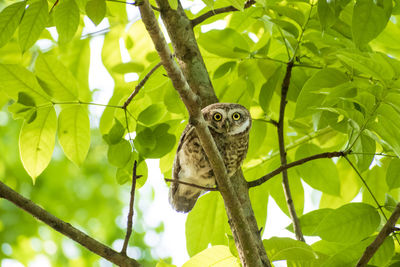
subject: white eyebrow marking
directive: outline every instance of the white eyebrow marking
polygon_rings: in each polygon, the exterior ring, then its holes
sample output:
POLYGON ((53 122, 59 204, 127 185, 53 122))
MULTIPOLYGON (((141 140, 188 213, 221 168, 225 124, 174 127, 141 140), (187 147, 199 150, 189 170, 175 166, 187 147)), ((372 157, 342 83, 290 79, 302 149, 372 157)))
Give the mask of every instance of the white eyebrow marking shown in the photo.
POLYGON ((241 126, 237 128, 233 131, 229 132, 230 135, 235 135, 244 131, 247 129, 250 123, 249 119, 248 121, 247 119, 241 126))

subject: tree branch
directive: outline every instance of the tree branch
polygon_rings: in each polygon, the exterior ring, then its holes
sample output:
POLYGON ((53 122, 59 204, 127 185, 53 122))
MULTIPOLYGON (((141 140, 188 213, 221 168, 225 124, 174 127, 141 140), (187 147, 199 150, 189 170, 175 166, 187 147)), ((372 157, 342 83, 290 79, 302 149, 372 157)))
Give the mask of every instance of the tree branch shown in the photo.
MULTIPOLYGON (((181 70, 173 58, 171 52, 159 27, 157 20, 149 3, 148 0, 144 0, 143 4, 139 6, 142 19, 160 57, 163 65, 175 88, 178 92, 188 111, 190 116, 190 121, 193 125, 200 140, 202 146, 209 160, 217 182, 219 190, 223 198, 228 215, 232 215, 233 225, 238 231, 238 238, 244 253, 244 258, 241 259, 244 266, 250 266, 252 267, 263 266, 260 256, 255 257, 254 252, 258 252, 256 242, 252 236, 249 226, 244 215, 243 209, 227 176, 225 165, 201 112, 201 106, 200 99, 190 88, 181 70)), ((164 10, 160 4, 162 14, 164 10)), ((271 266, 269 262, 267 266, 271 266)))
POLYGON ((400 203, 398 203, 394 211, 391 216, 388 220, 375 239, 365 250, 362 256, 358 262, 356 267, 362 267, 366 266, 369 261, 382 244, 388 235, 392 232, 397 221, 400 217, 400 203))
POLYGON ((139 92, 140 90, 144 85, 150 77, 162 64, 160 61, 159 63, 152 68, 145 76, 137 85, 132 93, 125 102, 123 106, 121 107, 124 109, 128 108, 127 107, 133 99, 139 92))
MULTIPOLYGON (((277 129, 281 164, 283 166, 287 165, 287 160, 284 139, 284 119, 285 109, 287 102, 287 95, 290 82, 291 74, 294 62, 292 60, 287 63, 286 73, 282 84, 281 93, 281 97, 279 117, 277 129)), ((295 234, 297 239, 304 242, 305 241, 302 233, 298 217, 297 216, 293 202, 289 184, 287 170, 283 168, 282 172, 283 182, 283 187, 286 200, 290 216, 293 222, 293 226, 295 234)))
POLYGON ((59 232, 75 241, 94 253, 115 264, 121 266, 141 266, 137 261, 119 253, 82 232, 71 225, 61 220, 28 199, 19 194, 0 181, 0 197, 6 199, 27 212, 59 232))
POLYGON ((346 155, 347 153, 343 151, 338 151, 340 152, 327 152, 314 155, 295 161, 285 165, 282 165, 278 168, 258 179, 247 183, 249 188, 258 186, 264 183, 273 177, 284 171, 288 169, 296 166, 301 165, 309 161, 325 158, 342 157, 346 155))
POLYGON ((163 179, 168 182, 183 184, 189 186, 190 186, 204 190, 211 191, 219 191, 217 187, 207 187, 191 183, 182 181, 176 179, 172 179, 167 178, 163 179))
MULTIPOLYGON (((215 15, 229 12, 238 11, 240 11, 238 9, 232 6, 228 6, 226 7, 219 8, 217 9, 211 10, 191 20, 192 27, 193 27, 201 23, 207 19, 215 15)), ((254 0, 249 0, 245 3, 244 8, 245 10, 257 2, 254 0)))
POLYGON ((126 255, 128 244, 132 231, 133 220, 134 210, 135 188, 136 190, 136 180, 142 176, 137 176, 136 170, 137 168, 137 161, 135 160, 134 162, 132 178, 132 184, 131 188, 130 197, 129 210, 127 218, 127 229, 125 238, 122 250, 121 249, 121 254, 126 255))

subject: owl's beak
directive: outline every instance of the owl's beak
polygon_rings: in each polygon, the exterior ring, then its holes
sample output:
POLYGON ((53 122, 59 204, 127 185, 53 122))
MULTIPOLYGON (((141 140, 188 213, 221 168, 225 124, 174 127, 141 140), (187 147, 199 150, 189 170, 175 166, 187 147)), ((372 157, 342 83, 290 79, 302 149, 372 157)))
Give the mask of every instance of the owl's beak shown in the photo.
POLYGON ((226 132, 229 132, 230 130, 230 124, 229 120, 225 120, 225 126, 226 132))

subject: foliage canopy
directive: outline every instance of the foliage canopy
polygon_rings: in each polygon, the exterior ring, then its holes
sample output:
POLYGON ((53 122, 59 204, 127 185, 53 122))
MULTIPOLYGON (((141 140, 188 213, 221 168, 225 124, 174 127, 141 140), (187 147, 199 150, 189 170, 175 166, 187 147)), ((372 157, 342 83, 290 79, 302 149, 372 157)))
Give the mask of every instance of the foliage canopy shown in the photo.
MULTIPOLYGON (((273 1, 257 0, 251 6, 240 0, 204 0, 201 10, 195 13, 190 1, 184 3, 185 13, 192 21, 208 11, 231 5, 238 11, 217 13, 192 28, 219 101, 240 103, 249 109, 253 118, 248 155, 243 165, 243 173, 248 181, 255 180, 279 167, 279 137, 275 128, 280 114, 281 90, 289 60, 293 63, 284 122, 287 159, 291 162, 329 151, 346 151, 340 159, 323 158, 306 162, 288 170, 289 183, 294 204, 304 236, 318 236, 321 240, 309 245, 291 238, 275 237, 263 240, 270 261, 286 260, 289 266, 354 266, 368 245, 372 242, 400 199, 400 34, 400 3, 396 0, 273 1), (319 209, 303 214, 304 200, 313 197, 304 195, 304 182, 320 194, 319 209), (218 21, 221 29, 206 25, 218 21)), ((146 183, 148 171, 145 159, 160 159, 159 167, 166 178, 171 177, 171 169, 180 134, 188 120, 188 112, 162 67, 154 69, 160 60, 133 3, 99 0, 32 0, 17 2, 0 0, 0 103, 4 110, 0 114, 3 159, 0 163, 2 180, 42 203, 47 203, 55 214, 81 225, 87 219, 95 219, 98 226, 88 230, 111 244, 122 231, 113 224, 123 201, 112 197, 124 190, 117 185, 131 180, 133 162, 138 161, 137 173, 143 175, 138 181, 137 189, 146 183), (89 87, 89 68, 92 62, 90 40, 102 35, 101 60, 114 82, 111 99, 103 99, 100 92, 89 87), (66 194, 57 195, 58 191, 69 190, 74 186, 78 199, 80 190, 88 190, 78 204, 66 194), (70 216, 62 206, 70 201, 69 210, 78 210, 86 200, 89 205, 84 215, 70 216), (137 84, 151 71, 151 75, 129 105, 124 105, 137 84), (18 137, 21 164, 36 185, 27 185, 15 148, 18 137), (99 122, 93 106, 104 106, 99 122), (107 185, 106 193, 101 194, 95 190, 99 184, 107 185), (93 25, 107 25, 99 31, 87 32, 93 25), (96 213, 97 207, 88 198, 95 199, 103 214, 96 213), (20 121, 7 121, 7 114, 20 121), (114 168, 116 180, 110 180, 114 168)), ((187 250, 192 259, 183 266, 203 266, 222 260, 238 265, 237 254, 220 193, 210 192, 201 197, 186 221, 187 250)), ((40 227, 2 201, 0 205, 0 239, 3 244, 0 257, 13 257, 26 263, 33 258, 32 252, 23 252, 24 242, 42 231, 40 227), (27 222, 33 227, 23 230, 21 225, 27 222), (12 253, 3 247, 12 246, 12 253)), ((290 215, 279 176, 248 190, 259 228, 266 224, 268 197, 272 197, 284 213, 290 215)), ((388 237, 369 263, 376 266, 389 266, 399 263, 399 242, 394 234, 388 237)), ((85 250, 85 257, 80 258, 81 264, 91 264, 98 259, 85 250)), ((147 253, 146 246, 137 232, 133 242, 147 253)), ((59 252, 53 260, 62 265, 69 260, 59 252)), ((148 255, 140 263, 154 265, 154 260, 148 255)), ((168 0, 171 9, 181 8, 176 0, 168 0)), ((45 232, 56 242, 64 242, 60 236, 45 232)), ((293 224, 286 227, 293 232, 293 224)))

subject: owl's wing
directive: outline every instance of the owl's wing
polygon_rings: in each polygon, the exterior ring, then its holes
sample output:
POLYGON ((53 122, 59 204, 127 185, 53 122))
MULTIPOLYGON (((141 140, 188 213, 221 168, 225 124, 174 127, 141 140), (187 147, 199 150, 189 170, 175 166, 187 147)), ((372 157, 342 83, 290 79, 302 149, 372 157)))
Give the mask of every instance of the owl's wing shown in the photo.
MULTIPOLYGON (((171 183, 169 194, 169 201, 172 206, 176 210, 180 212, 189 212, 193 207, 202 191, 201 189, 197 189, 189 186, 176 183, 171 183)), ((172 175, 174 180, 179 180, 182 175, 181 171, 183 167, 184 168, 188 168, 189 166, 187 159, 182 159, 183 154, 181 153, 182 149, 186 149, 185 146, 190 142, 197 138, 197 136, 194 127, 189 124, 182 133, 178 147, 173 166, 173 171, 172 175), (187 165, 181 166, 181 161, 186 162, 187 165)))
MULTIPOLYGON (((178 180, 179 179, 178 175, 181 169, 181 166, 177 156, 179 152, 182 148, 182 146, 186 140, 194 134, 195 134, 195 130, 193 126, 189 124, 185 127, 185 128, 180 138, 179 143, 174 161, 172 171, 173 180, 174 179, 178 180)), ((175 194, 176 191, 178 187, 179 183, 172 183, 170 188, 172 195, 175 194)))

